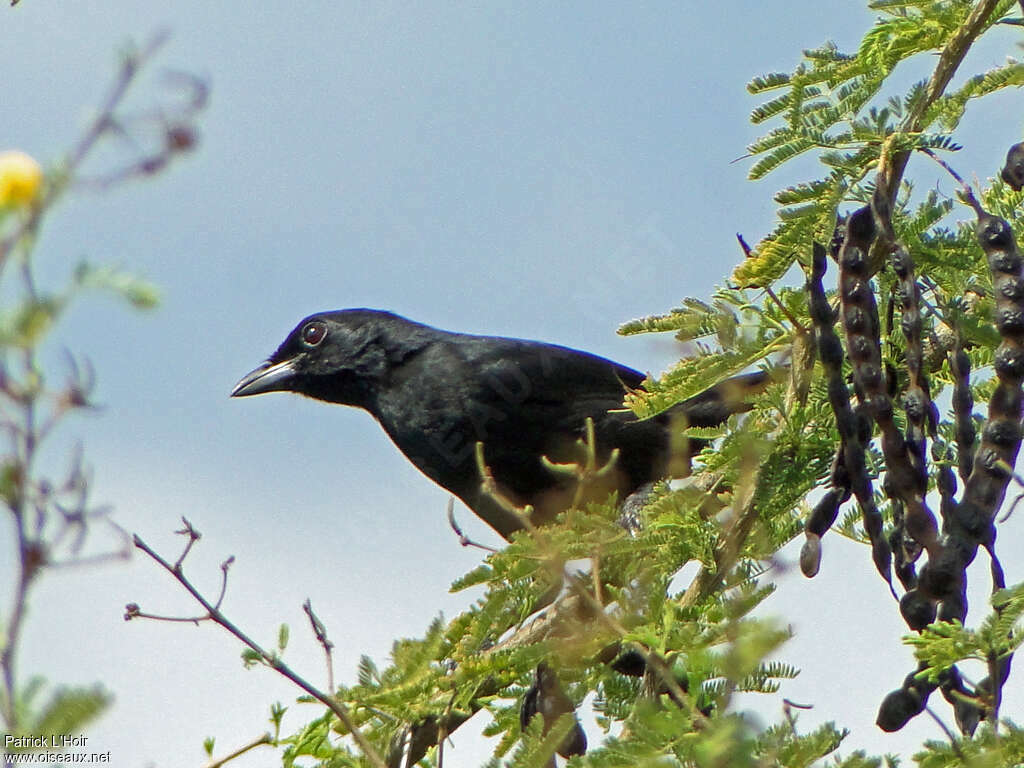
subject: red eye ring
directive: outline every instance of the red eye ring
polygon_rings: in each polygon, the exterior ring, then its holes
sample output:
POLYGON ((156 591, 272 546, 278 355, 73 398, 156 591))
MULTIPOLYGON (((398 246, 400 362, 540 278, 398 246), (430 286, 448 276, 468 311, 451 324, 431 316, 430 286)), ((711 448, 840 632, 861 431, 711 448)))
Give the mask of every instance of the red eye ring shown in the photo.
POLYGON ((301 338, 304 343, 309 346, 316 346, 321 343, 327 334, 327 326, 323 321, 315 320, 305 325, 301 332, 301 338))

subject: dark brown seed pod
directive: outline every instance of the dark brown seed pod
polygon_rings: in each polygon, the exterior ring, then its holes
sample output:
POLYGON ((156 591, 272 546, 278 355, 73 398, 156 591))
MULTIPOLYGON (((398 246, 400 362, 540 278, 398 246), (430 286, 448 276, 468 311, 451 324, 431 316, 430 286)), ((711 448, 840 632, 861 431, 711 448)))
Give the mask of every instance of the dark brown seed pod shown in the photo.
POLYGON ((913 589, 904 594, 900 601, 900 612, 909 628, 918 632, 936 619, 936 603, 916 589, 913 589))
POLYGON ((1021 418, 1024 413, 1024 363, 1024 302, 1016 288, 1024 279, 1024 264, 1008 222, 985 211, 972 197, 977 216, 976 233, 992 273, 996 303, 995 322, 1002 339, 995 356, 998 362, 995 368, 998 383, 989 403, 988 419, 975 453, 955 524, 950 527, 949 536, 960 539, 963 569, 973 559, 977 546, 988 544, 995 536, 993 520, 1003 500, 1020 447, 1021 437, 1021 418), (1010 285, 1014 290, 1001 290, 1010 285))
POLYGON ((909 674, 905 677, 900 689, 892 692, 886 696, 881 705, 875 723, 883 730, 887 732, 893 732, 900 729, 911 719, 923 711, 929 697, 938 685, 916 677, 917 672, 921 671, 924 667, 920 665, 917 670, 909 674))
POLYGON ((927 697, 922 695, 916 688, 906 689, 901 688, 888 694, 880 706, 876 721, 879 728, 886 732, 894 732, 900 729, 911 719, 923 711, 927 702, 927 697))
POLYGON ((910 446, 894 422, 892 403, 882 371, 880 342, 876 320, 870 334, 861 332, 856 326, 846 325, 844 329, 859 393, 882 433, 882 448, 887 468, 886 491, 905 505, 907 522, 914 532, 912 536, 929 550, 939 546, 937 524, 924 499, 927 481, 923 458, 925 421, 930 413, 928 392, 921 385, 922 378, 920 317, 917 305, 918 293, 910 254, 895 243, 884 179, 879 177, 872 206, 859 209, 850 216, 847 234, 839 256, 840 270, 840 291, 843 318, 851 316, 855 306, 866 316, 877 318, 877 306, 872 292, 868 291, 861 295, 850 289, 861 282, 862 264, 877 230, 882 232, 881 247, 893 249, 892 256, 894 270, 901 279, 904 325, 908 326, 908 370, 911 375, 911 403, 917 405, 920 417, 916 424, 910 420, 912 440, 910 446))
POLYGON ((902 504, 893 492, 886 492, 893 497, 891 503, 893 525, 888 538, 890 546, 893 552, 895 573, 901 584, 908 590, 914 589, 917 583, 916 562, 921 555, 922 547, 906 533, 904 508, 902 504))
MULTIPOLYGON (((872 544, 873 559, 879 572, 891 587, 891 552, 888 542, 882 534, 882 518, 874 501, 872 484, 867 472, 864 454, 865 447, 862 438, 862 421, 851 408, 849 394, 842 372, 842 346, 833 328, 834 314, 827 299, 822 282, 826 268, 826 250, 816 242, 813 248, 811 273, 807 283, 810 300, 810 311, 814 324, 819 356, 826 370, 829 398, 842 440, 839 454, 843 456, 849 488, 856 497, 861 508, 865 529, 872 544)), ((840 256, 849 248, 863 248, 864 220, 853 215, 847 225, 847 233, 840 256)), ((877 315, 874 322, 877 330, 877 315)))
MULTIPOLYGON (((900 324, 906 341, 905 354, 908 380, 902 403, 907 421, 904 446, 900 449, 888 409, 876 409, 876 418, 882 431, 887 468, 886 492, 894 498, 893 509, 898 509, 895 497, 906 504, 906 515, 894 516, 894 530, 891 536, 896 557, 897 575, 910 590, 901 601, 901 612, 910 629, 919 630, 936 618, 938 597, 930 588, 918 589, 917 585, 931 577, 926 567, 919 578, 912 578, 909 566, 920 552, 908 545, 911 541, 928 548, 930 560, 942 556, 944 549, 938 534, 935 518, 924 499, 927 488, 927 436, 932 438, 934 450, 938 449, 938 412, 931 399, 925 364, 919 287, 911 254, 897 240, 891 218, 891 209, 884 177, 880 173, 871 207, 881 236, 877 247, 888 252, 892 269, 898 279, 897 297, 901 311, 900 324)), ((948 468, 940 468, 940 487, 947 491, 941 495, 940 512, 954 507, 955 480, 948 468)))
MULTIPOLYGON (((833 476, 833 485, 817 503, 805 524, 805 535, 806 539, 801 551, 799 560, 802 573, 808 578, 812 578, 819 572, 821 553, 821 538, 835 522, 840 507, 851 495, 845 472, 837 473, 834 461, 833 476)), ((842 461, 842 448, 840 448, 835 461, 842 461)))
MULTIPOLYGON (((912 462, 910 451, 893 418, 893 408, 882 366, 877 307, 873 293, 867 286, 866 278, 869 270, 867 255, 876 232, 875 213, 870 206, 853 212, 848 220, 846 237, 839 255, 841 312, 848 351, 852 363, 857 392, 868 413, 878 425, 882 436, 881 442, 887 470, 886 491, 906 505, 907 519, 914 527, 914 538, 927 548, 938 547, 938 527, 924 500, 927 479, 921 462, 912 462)), ((912 261, 904 251, 899 258, 900 269, 906 278, 911 275, 912 261)), ((911 279, 903 289, 913 296, 912 307, 916 310, 916 283, 911 279)), ((891 238, 891 226, 886 215, 881 225, 887 240, 891 238)), ((915 393, 922 402, 925 396, 918 383, 915 393)), ((920 353, 916 362, 916 373, 920 374, 920 353)), ((916 338, 920 340, 918 318, 916 338)), ((923 428, 920 450, 923 454, 923 428)))
POLYGON ((830 475, 831 487, 816 505, 805 525, 806 540, 801 550, 800 559, 801 572, 810 579, 817 574, 820 566, 821 552, 821 538, 833 524, 838 514, 839 509, 851 496, 850 480, 844 457, 844 446, 841 440, 832 463, 830 475))
POLYGON ((818 501, 805 527, 807 531, 820 537, 829 529, 836 519, 840 504, 845 500, 844 495, 848 498, 850 493, 849 489, 833 487, 818 501))
POLYGON ((958 451, 958 469, 961 479, 966 481, 973 468, 973 456, 975 448, 976 430, 973 418, 973 395, 969 386, 970 358, 958 343, 949 357, 950 368, 954 382, 952 400, 955 425, 955 432, 958 451))
POLYGON ((800 569, 804 576, 808 578, 813 578, 819 572, 821 559, 821 537, 818 535, 806 530, 805 535, 805 541, 801 548, 799 559, 800 569))
POLYGON ((1002 179, 1016 191, 1020 191, 1024 186, 1024 143, 1018 143, 1011 146, 1007 154, 1005 162, 1000 174, 1002 179))

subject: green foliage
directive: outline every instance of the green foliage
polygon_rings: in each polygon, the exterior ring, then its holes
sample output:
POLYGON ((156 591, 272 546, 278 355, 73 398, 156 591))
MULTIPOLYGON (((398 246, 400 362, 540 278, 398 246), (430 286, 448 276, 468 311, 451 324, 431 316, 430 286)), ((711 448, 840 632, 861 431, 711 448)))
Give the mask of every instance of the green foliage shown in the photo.
POLYGON ((937 622, 930 625, 920 634, 905 636, 905 642, 914 648, 915 657, 927 666, 918 676, 934 681, 940 680, 941 674, 960 661, 970 659, 989 664, 1006 657, 1018 649, 1024 641, 1024 583, 1008 589, 1001 590, 993 595, 991 601, 994 609, 976 630, 966 628, 959 622, 937 622))
POLYGON ((619 332, 625 335, 648 332, 675 331, 678 340, 706 339, 697 345, 697 356, 682 359, 659 378, 645 380, 643 389, 627 393, 624 403, 642 418, 651 417, 686 399, 704 391, 710 382, 718 381, 741 371, 792 343, 792 332, 785 327, 785 317, 776 307, 758 305, 742 290, 721 289, 716 293, 714 306, 695 299, 686 299, 682 307, 672 310, 671 314, 630 322, 620 327, 619 332))
MULTIPOLYGON (((959 33, 975 4, 968 2, 876 2, 870 6, 882 13, 854 53, 842 53, 831 42, 804 52, 803 60, 791 74, 777 73, 752 79, 747 90, 756 95, 783 91, 751 112, 753 123, 781 122, 747 148, 750 155, 757 158, 750 171, 750 179, 759 179, 792 159, 813 152, 825 167, 827 176, 788 188, 777 195, 780 221, 775 230, 754 247, 752 256, 733 272, 733 282, 745 287, 766 286, 781 278, 795 261, 808 255, 813 241, 829 242, 837 211, 844 201, 863 199, 856 193, 887 141, 892 151, 919 149, 954 151, 960 147, 947 135, 956 129, 969 101, 1024 83, 1024 64, 1014 61, 972 78, 955 91, 929 98, 924 82, 911 87, 902 97, 893 95, 875 104, 891 71, 904 60, 945 48, 959 33)), ((1000 20, 1016 5, 1010 0, 1001 0, 981 26, 980 34, 1000 20)))
POLYGON ((83 262, 75 269, 73 286, 77 288, 109 291, 127 301, 136 309, 152 309, 159 304, 159 291, 154 285, 129 273, 109 267, 99 267, 83 262))
MULTIPOLYGON (((646 500, 636 530, 619 525, 619 498, 568 511, 542 530, 523 532, 451 587, 481 593, 472 607, 449 621, 434 620, 422 638, 397 640, 386 664, 361 659, 355 684, 336 691, 376 750, 399 759, 401 743, 421 741, 424 765, 438 765, 437 743, 469 717, 488 718, 483 732, 497 739, 491 766, 545 766, 573 721, 567 714, 545 729, 540 717, 521 730, 518 707, 541 660, 551 663, 573 704, 589 699, 603 737, 569 765, 608 768, 623 766, 789 766, 896 767, 897 758, 839 753, 846 731, 830 723, 806 732, 792 715, 763 729, 734 710, 737 691, 772 695, 799 671, 785 658, 789 630, 755 612, 773 594, 769 565, 780 548, 800 533, 820 487, 828 484, 838 438, 822 365, 814 360, 807 290, 781 281, 809 263, 813 243, 831 243, 841 214, 872 199, 878 165, 900 169, 891 212, 895 234, 913 256, 922 279, 924 356, 933 398, 954 383, 946 356, 956 339, 966 350, 975 371, 969 386, 979 404, 992 393, 991 366, 999 337, 993 326, 992 278, 974 231, 973 216, 933 188, 918 194, 896 158, 954 156, 966 139, 956 134, 966 109, 992 93, 1024 84, 1023 65, 1013 61, 946 86, 970 45, 1018 5, 1000 0, 981 18, 968 0, 878 0, 869 4, 879 17, 851 53, 828 43, 806 51, 792 72, 755 76, 747 90, 765 99, 750 115, 766 132, 748 146, 754 180, 800 157, 819 161, 818 174, 775 193, 779 221, 709 300, 686 298, 668 312, 624 323, 620 334, 669 333, 688 345, 685 358, 623 399, 640 418, 652 418, 726 377, 757 366, 773 375, 750 412, 714 429, 679 428, 711 444, 694 460, 694 475, 681 488, 659 483, 646 500), (891 94, 890 73, 914 57, 936 63, 933 78, 891 94), (621 652, 636 652, 647 662, 648 676, 641 681, 607 664, 621 652), (589 574, 565 573, 569 561, 590 560, 589 574)), ((967 658, 992 666, 1020 646, 1024 586, 995 594, 992 614, 976 629, 944 622, 908 639, 930 680, 967 658)), ((1003 718, 954 744, 930 743, 914 759, 922 768, 1011 765, 1022 761, 1024 737, 1003 718)), ((366 765, 366 760, 333 736, 347 732, 327 713, 282 740, 286 768, 303 758, 324 766, 366 765)), ((906 348, 896 276, 885 265, 885 254, 871 254, 884 361, 906 379, 906 348)), ((997 179, 979 191, 983 206, 1024 232, 1024 196, 997 179)), ((936 463, 956 463, 954 427, 948 414, 941 418, 929 489, 936 486, 936 463)), ((866 449, 867 472, 878 488, 876 502, 887 524, 897 511, 881 491, 884 461, 876 443, 866 449)), ((857 541, 867 541, 859 509, 848 503, 835 530, 857 541)), ((895 416, 900 431, 907 427, 902 411, 895 416)))
POLYGON ((954 742, 926 741, 924 750, 913 756, 919 768, 1000 768, 1015 767, 1024 763, 1024 730, 1009 722, 1002 722, 998 732, 984 725, 973 739, 958 739, 954 742))
MULTIPOLYGON (((834 750, 843 736, 839 732, 762 736, 726 710, 735 691, 776 692, 780 680, 792 678, 798 671, 786 662, 765 660, 780 649, 790 632, 750 615, 773 591, 771 584, 761 584, 758 560, 782 544, 768 532, 745 540, 738 554, 740 567, 721 572, 724 589, 709 589, 695 601, 674 585, 674 578, 687 563, 698 561, 712 574, 717 567, 723 524, 714 513, 742 492, 726 479, 712 489, 658 487, 644 511, 645 525, 632 536, 617 525, 617 504, 591 505, 583 515, 570 511, 539 532, 518 534, 506 549, 487 556, 485 564, 452 588, 485 587, 485 593, 470 610, 447 623, 434 621, 423 638, 396 641, 386 668, 365 657, 359 664, 357 685, 338 690, 362 731, 383 754, 400 741, 405 727, 441 719, 460 720, 479 712, 492 718, 486 732, 499 738, 495 757, 508 756, 508 765, 543 765, 561 738, 556 728, 542 735, 538 718, 525 735, 519 730, 518 705, 540 659, 554 663, 574 702, 595 691, 598 722, 606 731, 623 722, 630 733, 591 747, 584 762, 589 765, 635 765, 673 754, 684 764, 713 764, 722 756, 784 753, 782 765, 807 765, 834 750), (636 697, 638 681, 610 670, 603 653, 615 645, 652 652, 665 659, 672 678, 686 682, 683 706, 636 697), (557 617, 534 641, 516 641, 534 625, 528 621, 533 605, 563 576, 562 561, 594 557, 594 572, 548 609, 557 617), (574 597, 597 584, 610 612, 606 622, 574 597)), ((331 730, 341 728, 329 718, 315 721, 281 742, 289 745, 285 765, 302 755, 347 765, 348 747, 330 755, 325 749, 331 730)), ((767 450, 768 445, 748 439, 758 428, 735 425, 726 438, 737 452, 767 450)), ((788 508, 773 513, 788 522, 776 528, 792 536, 788 508)))

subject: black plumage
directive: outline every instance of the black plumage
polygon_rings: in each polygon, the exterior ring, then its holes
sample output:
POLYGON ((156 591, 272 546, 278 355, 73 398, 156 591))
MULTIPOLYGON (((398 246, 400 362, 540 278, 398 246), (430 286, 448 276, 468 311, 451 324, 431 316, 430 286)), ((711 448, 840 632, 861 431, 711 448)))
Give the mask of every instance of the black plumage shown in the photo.
POLYGON ((291 391, 329 402, 363 408, 375 417, 397 446, 423 473, 464 501, 479 516, 506 539, 523 524, 483 491, 474 453, 478 440, 501 492, 518 505, 533 505, 533 524, 545 524, 570 504, 576 490, 574 481, 543 466, 542 456, 556 462, 580 460, 585 419, 594 420, 598 458, 605 462, 616 447, 621 452, 612 472, 590 489, 589 498, 602 500, 613 490, 622 499, 651 481, 688 474, 690 457, 698 446, 678 435, 683 427, 719 425, 732 413, 749 409, 743 398, 764 385, 766 374, 754 373, 731 378, 653 418, 641 420, 622 408, 624 393, 642 387, 644 375, 628 367, 588 353, 541 342, 447 332, 378 310, 352 309, 311 315, 295 328, 266 363, 242 378, 231 394, 238 397, 273 391, 291 391))

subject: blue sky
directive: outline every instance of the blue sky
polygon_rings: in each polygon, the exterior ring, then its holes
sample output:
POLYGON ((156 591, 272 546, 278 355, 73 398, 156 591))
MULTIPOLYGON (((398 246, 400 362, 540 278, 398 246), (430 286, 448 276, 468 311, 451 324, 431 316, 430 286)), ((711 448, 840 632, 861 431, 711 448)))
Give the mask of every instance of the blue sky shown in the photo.
MULTIPOLYGON (((361 652, 384 661, 393 637, 419 635, 439 611, 451 616, 474 597, 446 593, 450 582, 479 562, 479 552, 460 548, 443 519, 447 496, 408 464, 366 414, 281 395, 233 402, 226 397, 235 381, 267 356, 299 319, 314 311, 354 306, 385 308, 448 329, 553 340, 657 373, 681 353, 668 338, 617 338, 620 322, 673 307, 685 296, 706 296, 740 257, 735 232, 755 243, 773 224, 772 192, 801 174, 749 183, 740 156, 758 130, 746 121, 756 102, 743 88, 752 75, 793 66, 799 50, 828 40, 854 47, 871 18, 859 2, 713 3, 457 4, 341 3, 65 2, 25 1, 0 13, 5 85, 0 103, 0 144, 51 162, 76 138, 114 73, 117 49, 163 25, 174 33, 156 68, 141 79, 130 103, 142 108, 157 93, 161 68, 190 70, 209 78, 213 93, 197 152, 155 180, 68 199, 47 223, 37 254, 42 278, 57 285, 80 258, 124 266, 158 283, 165 298, 159 311, 139 316, 100 296, 71 311, 48 350, 56 361, 63 346, 88 356, 97 369, 102 412, 72 421, 48 457, 55 467, 79 438, 94 468, 96 497, 114 504, 116 521, 168 554, 180 546, 171 532, 185 514, 205 536, 187 563, 196 583, 215 591, 223 558, 236 555, 225 607, 238 622, 269 643, 281 621, 292 625, 291 663, 322 684, 322 659, 306 630, 300 603, 308 596, 332 632, 338 678, 351 680, 361 652)), ((266 670, 243 671, 236 642, 217 628, 121 621, 122 606, 131 600, 154 612, 193 613, 185 594, 151 563, 136 557, 133 563, 51 575, 35 593, 20 669, 67 682, 105 681, 118 701, 91 731, 91 747, 132 768, 202 764, 202 738, 216 735, 220 754, 262 732, 271 701, 294 702, 296 691, 266 670)), ((830 536, 820 577, 784 576, 776 603, 799 635, 783 657, 805 669, 782 693, 814 707, 802 724, 834 719, 853 729, 847 748, 900 752, 941 733, 926 717, 891 737, 872 726, 877 703, 912 667, 897 615, 865 607, 851 635, 836 634, 852 608, 877 605, 884 591, 865 553, 830 536)), ((1020 127, 993 114, 1020 114, 1019 93, 965 120, 962 167, 990 175, 1020 127)), ((457 735, 451 765, 477 765, 489 751, 465 727, 457 735)), ((1008 35, 1003 45, 979 53, 967 66, 992 66, 1014 49, 1008 35)), ((462 508, 458 518, 472 536, 493 541, 494 535, 462 508)), ((300 707, 286 729, 315 714, 300 707)), ((237 765, 270 765, 267 753, 237 765)), ((0 584, 10 583, 10 567, 0 562, 0 584)))

